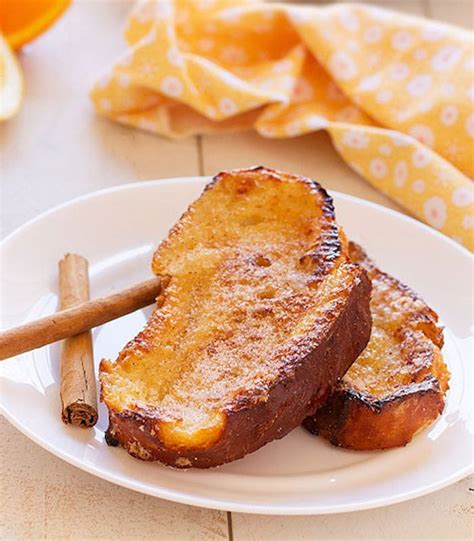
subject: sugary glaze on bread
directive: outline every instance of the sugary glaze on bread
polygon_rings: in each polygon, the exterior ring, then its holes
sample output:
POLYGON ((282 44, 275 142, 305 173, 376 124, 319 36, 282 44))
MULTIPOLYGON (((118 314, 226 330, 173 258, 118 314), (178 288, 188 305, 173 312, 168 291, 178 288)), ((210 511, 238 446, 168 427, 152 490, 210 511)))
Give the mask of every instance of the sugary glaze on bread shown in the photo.
POLYGON ((444 397, 448 387, 449 373, 441 355, 443 336, 441 328, 437 325, 438 315, 412 290, 391 276, 379 270, 358 244, 350 243, 350 255, 352 260, 365 268, 372 282, 371 312, 373 321, 371 338, 366 348, 348 371, 328 400, 313 417, 307 419, 304 424, 311 431, 329 439, 335 445, 361 450, 382 449, 404 445, 418 432, 434 421, 444 408, 444 397))
POLYGON ((116 439, 132 454, 144 459, 159 460, 180 467, 208 467, 238 458, 296 427, 344 372, 366 344, 370 330, 368 299, 369 284, 365 272, 348 261, 334 217, 333 202, 319 184, 309 180, 262 168, 220 173, 184 214, 154 254, 152 266, 155 273, 166 278, 167 284, 157 301, 157 307, 143 331, 123 349, 115 363, 101 362, 102 396, 110 411, 109 439, 116 439), (335 359, 327 358, 336 338, 340 343, 335 359), (299 378, 305 378, 300 394, 295 383, 299 378))

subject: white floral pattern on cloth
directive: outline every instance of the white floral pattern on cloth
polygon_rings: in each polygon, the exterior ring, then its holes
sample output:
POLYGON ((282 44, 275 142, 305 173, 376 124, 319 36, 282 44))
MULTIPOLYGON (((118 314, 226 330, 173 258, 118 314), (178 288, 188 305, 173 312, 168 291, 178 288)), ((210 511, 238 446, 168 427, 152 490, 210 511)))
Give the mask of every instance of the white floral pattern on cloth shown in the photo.
POLYGON ((472 179, 474 172, 474 42, 472 34, 457 28, 364 5, 301 6, 246 0, 139 0, 129 15, 125 35, 128 48, 104 77, 93 88, 91 95, 97 112, 119 122, 171 137, 254 127, 262 136, 276 138, 292 137, 326 128, 342 158, 357 172, 420 219, 474 250, 474 193, 472 179))

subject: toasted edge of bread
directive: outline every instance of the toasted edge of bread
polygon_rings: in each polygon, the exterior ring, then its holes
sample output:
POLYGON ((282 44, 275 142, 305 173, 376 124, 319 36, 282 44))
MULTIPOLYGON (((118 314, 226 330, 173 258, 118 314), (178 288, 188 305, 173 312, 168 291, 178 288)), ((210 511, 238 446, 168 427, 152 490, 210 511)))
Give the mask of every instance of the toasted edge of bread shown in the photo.
MULTIPOLYGON (((323 198, 322 218, 326 229, 310 258, 318 263, 315 273, 319 281, 332 272, 335 264, 344 266, 344 272, 347 279, 340 292, 342 301, 335 306, 329 306, 321 328, 315 329, 315 335, 324 337, 314 346, 314 335, 303 337, 299 348, 289 354, 284 368, 263 395, 256 388, 254 394, 238 395, 224 411, 225 421, 217 437, 200 446, 171 445, 161 437, 161 429, 158 410, 134 408, 126 408, 118 411, 109 404, 109 428, 107 432, 107 442, 111 445, 121 445, 134 457, 151 461, 155 460, 179 468, 208 468, 238 459, 272 441, 281 438, 297 426, 324 401, 332 388, 364 348, 370 336, 371 319, 369 307, 370 283, 365 270, 349 261, 340 238, 331 198, 320 185, 307 179, 259 167, 251 169, 220 173, 206 189, 205 194, 223 179, 232 175, 240 176, 265 175, 282 182, 304 182, 323 198)), ((169 244, 169 238, 180 233, 180 221, 164 243, 169 244)), ((139 336, 137 343, 147 349, 146 338, 139 336)), ((102 362, 101 372, 110 371, 109 362, 102 362)), ((103 398, 106 380, 101 377, 103 398)), ((187 219, 190 212, 189 208, 180 220, 187 219)), ((160 263, 155 255, 154 268, 160 263)), ((127 347, 134 347, 134 340, 127 347)))
MULTIPOLYGON (((321 435, 337 446, 357 450, 377 450, 403 446, 410 442, 414 436, 428 426, 442 413, 448 388, 449 373, 440 351, 443 344, 442 330, 437 324, 438 316, 414 291, 391 276, 379 270, 359 245, 350 242, 350 253, 352 260, 362 265, 367 271, 372 282, 372 293, 371 310, 374 310, 374 296, 383 304, 385 298, 383 294, 377 297, 377 292, 390 290, 402 301, 406 311, 404 320, 396 325, 394 335, 401 341, 405 341, 404 356, 399 358, 399 370, 408 365, 413 380, 388 390, 385 394, 361 391, 351 377, 351 368, 326 401, 313 416, 306 418, 303 424, 310 432, 321 435)), ((372 332, 376 331, 377 323, 374 319, 372 332)))

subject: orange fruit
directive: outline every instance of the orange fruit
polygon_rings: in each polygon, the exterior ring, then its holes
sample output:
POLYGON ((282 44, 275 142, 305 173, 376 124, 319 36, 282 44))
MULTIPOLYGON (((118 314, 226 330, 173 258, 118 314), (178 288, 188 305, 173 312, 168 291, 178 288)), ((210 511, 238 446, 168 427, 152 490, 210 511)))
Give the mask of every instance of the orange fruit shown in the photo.
POLYGON ((9 46, 5 39, 0 34, 0 121, 10 118, 18 111, 22 101, 23 95, 23 77, 18 63, 15 54, 9 46))
POLYGON ((68 6, 71 0, 0 0, 0 31, 13 49, 17 49, 32 40, 47 29, 63 12, 68 6))

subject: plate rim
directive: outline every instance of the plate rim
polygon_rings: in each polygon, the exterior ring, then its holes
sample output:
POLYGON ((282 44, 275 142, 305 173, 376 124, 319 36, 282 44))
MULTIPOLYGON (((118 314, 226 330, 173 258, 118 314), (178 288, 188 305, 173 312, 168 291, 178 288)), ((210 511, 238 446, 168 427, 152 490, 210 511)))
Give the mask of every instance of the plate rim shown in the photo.
MULTIPOLYGON (((320 504, 289 507, 285 504, 264 504, 254 503, 248 504, 217 498, 212 499, 206 496, 197 496, 160 486, 150 487, 132 479, 118 477, 115 473, 94 467, 73 456, 69 456, 64 450, 40 438, 8 411, 0 399, 0 412, 13 426, 37 445, 69 464, 97 477, 134 491, 178 503, 219 510, 255 514, 288 515, 307 515, 330 514, 368 510, 407 501, 442 489, 466 477, 474 472, 474 464, 468 465, 444 479, 404 493, 382 497, 376 497, 363 503, 349 503, 325 506, 320 504)), ((211 176, 198 176, 170 177, 162 179, 143 180, 105 188, 84 194, 54 206, 27 221, 15 229, 0 241, 0 257, 5 245, 38 223, 59 211, 91 199, 122 191, 139 190, 145 187, 167 184, 201 183, 211 180, 211 176)), ((474 256, 465 248, 447 236, 414 218, 395 210, 350 194, 333 190, 327 190, 331 196, 386 213, 423 229, 474 261, 474 256)))

